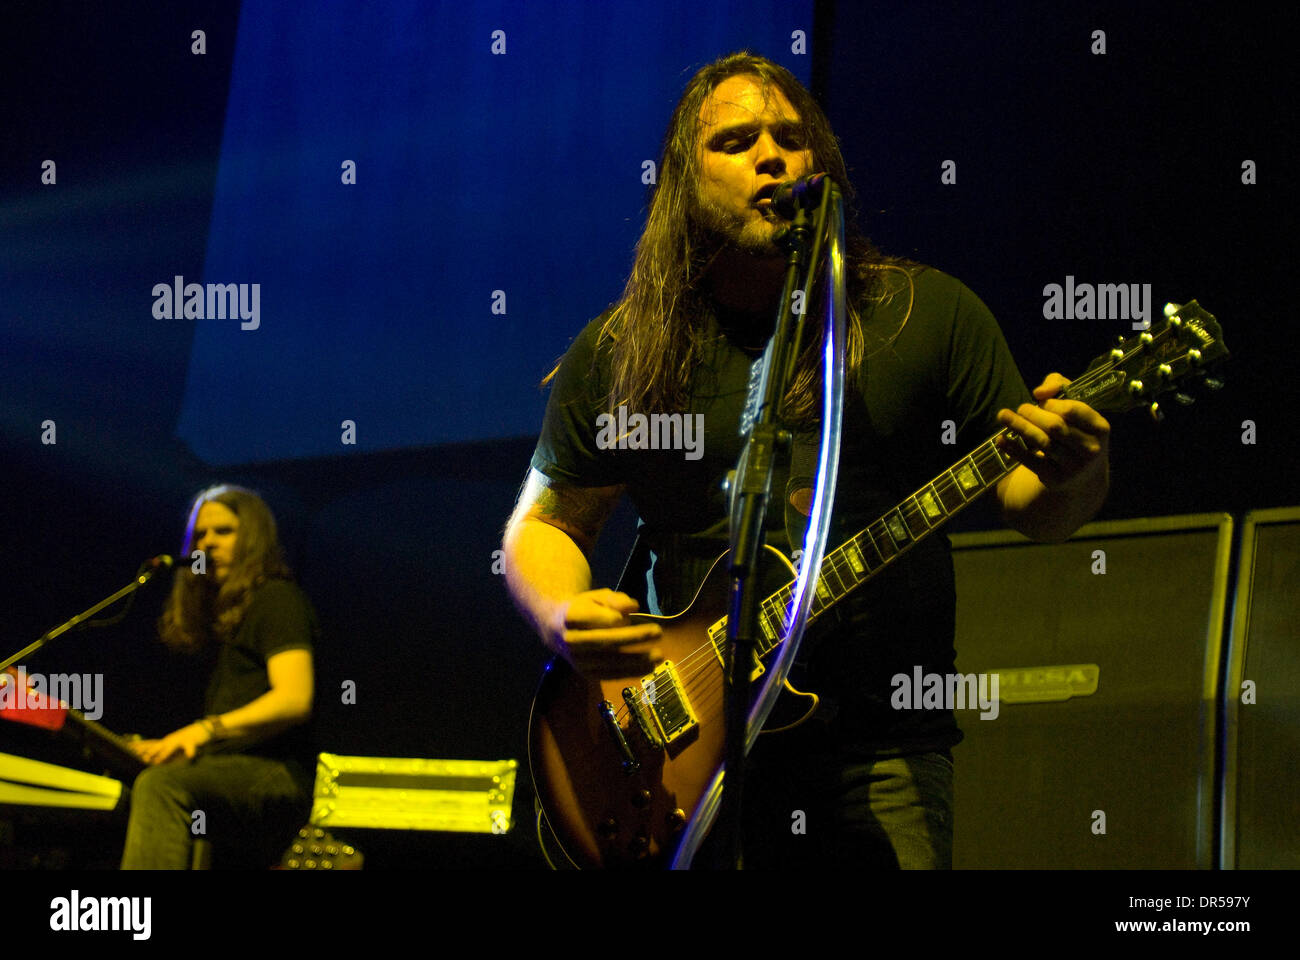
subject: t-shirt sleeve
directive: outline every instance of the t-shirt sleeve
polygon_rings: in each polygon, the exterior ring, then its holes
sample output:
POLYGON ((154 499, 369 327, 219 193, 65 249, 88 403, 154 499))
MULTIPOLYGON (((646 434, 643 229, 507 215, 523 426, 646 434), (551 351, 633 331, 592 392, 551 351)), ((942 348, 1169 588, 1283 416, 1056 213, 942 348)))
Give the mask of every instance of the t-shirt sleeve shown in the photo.
POLYGON ((958 432, 961 448, 966 449, 985 440, 1000 429, 995 415, 1002 408, 1016 409, 1021 403, 1035 402, 1020 373, 1000 328, 988 308, 974 293, 959 283, 950 344, 947 393, 948 407, 959 415, 958 432))
POLYGON ((597 346, 598 335, 604 320, 603 316, 589 324, 575 340, 563 357, 551 386, 540 436, 530 466, 548 477, 584 487, 611 486, 625 482, 615 450, 599 442, 603 422, 599 420, 607 407, 608 385, 608 368, 597 346))
POLYGON ((279 653, 296 649, 312 651, 317 631, 316 617, 310 603, 301 589, 289 581, 273 580, 260 587, 263 596, 258 597, 250 644, 264 662, 279 653))

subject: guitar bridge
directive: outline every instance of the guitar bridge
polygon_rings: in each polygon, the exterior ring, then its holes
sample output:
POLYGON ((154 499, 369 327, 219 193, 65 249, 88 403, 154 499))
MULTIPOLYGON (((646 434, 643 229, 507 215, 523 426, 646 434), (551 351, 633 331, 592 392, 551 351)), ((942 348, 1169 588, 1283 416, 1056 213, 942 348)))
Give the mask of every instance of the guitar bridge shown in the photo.
POLYGON ((639 730, 649 745, 655 749, 662 749, 664 745, 660 739, 656 728, 652 723, 649 711, 644 708, 642 701, 631 687, 626 687, 621 691, 624 701, 639 730))
POLYGON ((650 711, 662 733, 664 746, 670 744, 697 727, 698 722, 672 660, 666 661, 657 667, 653 673, 643 678, 641 682, 650 711))

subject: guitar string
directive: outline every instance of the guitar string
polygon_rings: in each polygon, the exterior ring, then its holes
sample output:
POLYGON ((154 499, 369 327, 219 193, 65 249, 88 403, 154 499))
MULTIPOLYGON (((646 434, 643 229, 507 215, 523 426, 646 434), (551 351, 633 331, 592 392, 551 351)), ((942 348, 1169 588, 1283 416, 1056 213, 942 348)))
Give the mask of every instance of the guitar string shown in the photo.
MULTIPOLYGON (((1108 356, 1106 363, 1090 373, 1086 371, 1078 378, 1070 382, 1058 399, 1069 399, 1080 390, 1109 375, 1118 364, 1125 363, 1133 356, 1153 347, 1168 336, 1173 328, 1167 323, 1158 333, 1152 335, 1150 346, 1140 341, 1130 351, 1126 352, 1118 359, 1108 356)), ((711 663, 718 653, 711 634, 708 640, 699 647, 692 651, 677 664, 677 676, 690 693, 691 686, 711 663)), ((773 602, 774 598, 792 588, 794 580, 786 584, 760 602, 760 617, 769 605, 782 612, 779 622, 788 627, 784 614, 789 608, 773 602)), ((889 558, 885 558, 873 541, 873 550, 882 557, 882 563, 874 569, 867 567, 867 576, 861 583, 886 566, 917 542, 919 538, 911 537, 906 544, 889 558)), ((861 535, 855 534, 825 557, 818 578, 820 580, 827 561, 832 561, 832 570, 838 578, 841 572, 835 565, 839 563, 835 558, 838 551, 861 535)), ((921 534, 922 538, 947 521, 953 513, 967 505, 971 500, 964 497, 960 490, 960 484, 953 484, 963 498, 963 502, 957 505, 954 511, 950 512, 937 524, 930 525, 921 534)), ((885 517, 900 510, 910 501, 915 501, 918 494, 935 485, 935 481, 931 481, 903 500, 901 504, 886 513, 885 517)), ((1010 432, 1010 428, 1003 428, 969 454, 964 460, 971 459, 984 447, 992 443, 999 437, 1010 432)), ((1017 465, 1014 461, 1012 466, 984 485, 976 499, 986 493, 989 488, 1017 465)), ((627 705, 624 703, 615 710, 615 719, 620 720, 631 717, 631 713, 627 705)), ((643 685, 637 698, 642 706, 654 706, 643 685)), ((871 530, 878 525, 883 525, 886 533, 890 531, 883 517, 870 524, 862 531, 870 535, 871 530)), ((763 655, 772 651, 784 641, 784 637, 775 643, 763 655)), ((833 599, 832 603, 836 602, 845 595, 846 591, 833 599)), ((952 473, 951 467, 943 473, 949 477, 952 473)), ((830 604, 826 604, 818 614, 829 608, 830 604)), ((810 589, 815 589, 816 583, 810 585, 810 589)), ((859 584, 855 584, 848 589, 853 589, 859 584)), ((918 513, 923 513, 918 505, 918 513)), ((852 564, 848 566, 852 573, 852 564)), ((818 599, 814 593, 814 602, 818 599)), ((1001 453, 996 456, 1001 460, 1001 453)), ((893 546, 898 547, 896 541, 893 546)), ((721 680, 721 673, 717 675, 721 680)), ((939 502, 942 506, 942 497, 939 502)), ((976 466, 978 474, 978 464, 976 466)))

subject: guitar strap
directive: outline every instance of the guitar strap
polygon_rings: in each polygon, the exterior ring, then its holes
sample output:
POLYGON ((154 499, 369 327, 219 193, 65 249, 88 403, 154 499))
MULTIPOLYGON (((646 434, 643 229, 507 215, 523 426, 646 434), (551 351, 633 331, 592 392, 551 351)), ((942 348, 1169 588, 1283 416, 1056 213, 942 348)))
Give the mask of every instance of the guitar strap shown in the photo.
POLYGON ((646 598, 646 574, 649 569, 650 548, 648 539, 643 532, 643 525, 639 525, 636 538, 615 588, 616 591, 626 593, 636 599, 644 611, 646 598))

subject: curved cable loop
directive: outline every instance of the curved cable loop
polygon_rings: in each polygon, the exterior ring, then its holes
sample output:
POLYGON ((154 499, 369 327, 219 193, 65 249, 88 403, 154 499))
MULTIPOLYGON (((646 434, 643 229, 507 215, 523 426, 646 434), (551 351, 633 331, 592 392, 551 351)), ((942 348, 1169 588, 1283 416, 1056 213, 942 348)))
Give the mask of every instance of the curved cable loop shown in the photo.
MULTIPOLYGON (((773 707, 798 652, 814 595, 811 572, 820 570, 828 535, 839 462, 844 384, 845 320, 844 210, 842 196, 832 182, 830 187, 828 263, 831 294, 827 302, 825 347, 823 355, 823 414, 817 478, 812 508, 804 539, 802 559, 791 605, 794 611, 791 625, 766 676, 762 690, 749 712, 746 745, 748 754, 773 707)), ((685 830, 670 868, 687 869, 718 813, 726 764, 721 765, 685 830)), ((810 268, 803 292, 805 303, 809 303, 815 269, 810 268)))

